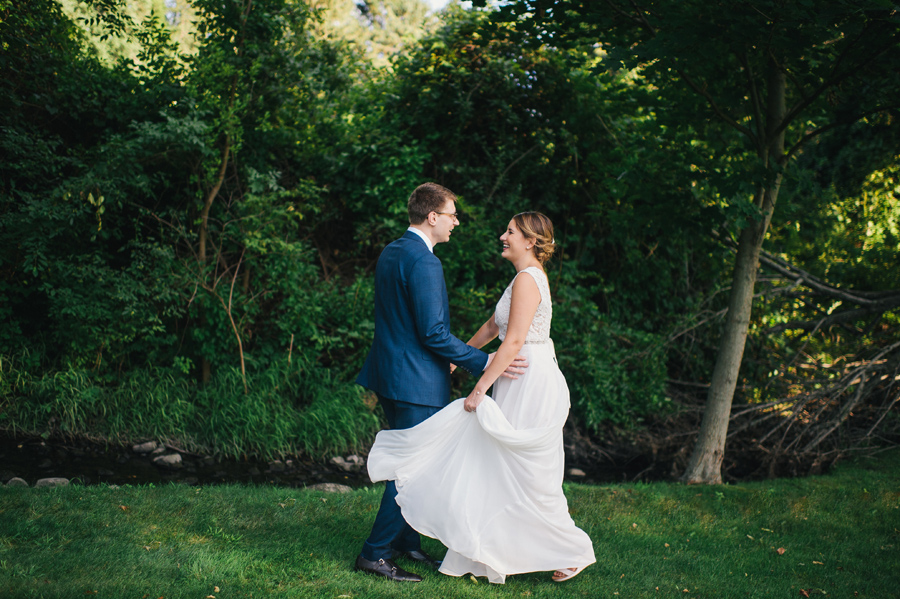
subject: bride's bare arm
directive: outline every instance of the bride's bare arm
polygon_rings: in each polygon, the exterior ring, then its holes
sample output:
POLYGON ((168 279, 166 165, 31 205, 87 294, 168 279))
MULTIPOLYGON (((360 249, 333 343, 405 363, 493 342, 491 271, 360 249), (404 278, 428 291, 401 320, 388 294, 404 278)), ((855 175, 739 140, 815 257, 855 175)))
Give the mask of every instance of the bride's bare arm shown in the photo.
POLYGON ((512 291, 509 324, 506 335, 494 357, 465 401, 465 409, 472 412, 481 402, 487 391, 504 372, 518 355, 524 343, 533 319, 541 300, 540 290, 532 276, 521 276, 516 278, 512 291))
MULTIPOLYGON (((493 314, 490 319, 483 324, 472 338, 466 344, 477 348, 481 348, 499 335, 499 329, 493 314)), ((506 378, 517 379, 518 375, 523 374, 528 365, 527 359, 522 356, 516 356, 501 375, 506 378)), ((493 353, 489 355, 488 368, 496 354, 493 353)), ((456 370, 456 365, 450 364, 451 373, 456 370)))
MULTIPOLYGON (((493 313, 489 320, 485 322, 473 336, 468 340, 467 345, 478 348, 481 348, 495 338, 499 333, 499 328, 496 324, 493 313)), ((456 369, 456 364, 451 364, 451 373, 456 369)))
POLYGON ((493 313, 491 316, 468 341, 467 344, 474 347, 480 348, 494 339, 499 333, 499 328, 495 321, 493 313))

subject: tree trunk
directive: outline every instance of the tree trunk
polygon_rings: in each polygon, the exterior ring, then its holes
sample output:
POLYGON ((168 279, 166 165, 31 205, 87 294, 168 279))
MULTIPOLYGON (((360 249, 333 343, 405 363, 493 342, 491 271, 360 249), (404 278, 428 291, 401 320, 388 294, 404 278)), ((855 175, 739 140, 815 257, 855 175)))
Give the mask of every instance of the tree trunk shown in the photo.
MULTIPOLYGON (((204 269, 207 259, 208 219, 211 207, 219 192, 223 183, 227 170, 230 147, 230 138, 226 135, 223 151, 222 158, 215 182, 204 201, 204 205, 201 212, 201 218, 198 248, 198 260, 201 266, 201 277, 206 277, 204 269)), ((204 386, 211 381, 211 364, 208 356, 201 356, 201 379, 204 386)), ((201 312, 201 326, 206 326, 205 318, 201 312)))
POLYGON ((722 484, 721 470, 733 398, 738 378, 749 325, 760 253, 777 199, 782 176, 780 169, 784 154, 784 132, 776 133, 785 117, 785 76, 772 59, 767 65, 768 95, 766 122, 766 144, 759 149, 759 155, 771 172, 773 165, 779 167, 774 175, 758 190, 755 202, 762 214, 761 218, 745 227, 740 235, 724 332, 721 339, 699 435, 682 481, 689 484, 722 484))
MULTIPOLYGON (((748 331, 760 249, 768 223, 769 218, 747 226, 741 233, 736 257, 725 327, 720 344, 698 439, 682 481, 690 484, 718 484, 722 483, 721 470, 733 396, 736 386, 748 331)), ((763 196, 772 192, 768 188, 759 193, 763 196)))

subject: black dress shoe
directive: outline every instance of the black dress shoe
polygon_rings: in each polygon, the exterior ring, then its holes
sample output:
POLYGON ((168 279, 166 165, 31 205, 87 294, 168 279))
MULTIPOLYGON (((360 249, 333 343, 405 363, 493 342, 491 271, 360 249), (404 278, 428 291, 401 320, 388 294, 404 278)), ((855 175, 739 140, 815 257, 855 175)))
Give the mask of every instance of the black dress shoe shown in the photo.
POLYGON ((356 560, 354 569, 360 571, 385 577, 390 580, 406 582, 418 582, 422 581, 422 577, 406 571, 399 567, 391 559, 380 559, 376 561, 371 561, 366 559, 359 555, 356 560))
POLYGON ((395 556, 403 557, 410 560, 427 565, 437 571, 440 567, 442 562, 433 558, 423 550, 414 550, 416 551, 402 552, 398 552, 395 556))

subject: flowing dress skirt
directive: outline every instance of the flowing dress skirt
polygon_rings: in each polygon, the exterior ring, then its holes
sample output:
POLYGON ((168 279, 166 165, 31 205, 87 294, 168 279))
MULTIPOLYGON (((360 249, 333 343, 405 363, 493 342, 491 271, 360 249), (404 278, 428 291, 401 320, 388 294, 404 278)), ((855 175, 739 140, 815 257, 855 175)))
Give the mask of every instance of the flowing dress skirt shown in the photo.
POLYGON ((556 363, 552 343, 525 345, 520 353, 529 359, 529 368, 517 379, 500 378, 494 385, 494 398, 486 397, 474 414, 463 410, 464 398, 458 399, 427 420, 411 429, 380 431, 368 458, 368 470, 372 481, 395 480, 399 492, 396 499, 407 522, 418 532, 441 541, 449 550, 439 571, 456 577, 471 573, 501 584, 511 574, 587 566, 595 561, 592 544, 587 534, 573 524, 562 488, 564 461, 562 430, 569 410, 569 394, 566 382, 556 363))

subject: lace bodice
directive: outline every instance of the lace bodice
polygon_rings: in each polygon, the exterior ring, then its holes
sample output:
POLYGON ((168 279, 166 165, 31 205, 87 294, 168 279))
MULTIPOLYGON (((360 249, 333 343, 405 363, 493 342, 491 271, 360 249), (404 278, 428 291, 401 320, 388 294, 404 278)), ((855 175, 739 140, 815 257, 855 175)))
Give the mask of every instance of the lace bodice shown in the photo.
MULTIPOLYGON (((527 273, 534 278, 540 291, 541 300, 529 329, 526 339, 526 343, 545 343, 549 340, 552 315, 552 308, 548 281, 544 272, 539 267, 529 267, 517 273, 516 278, 523 273, 527 273)), ((515 277, 507 287, 497 304, 495 312, 495 321, 499 328, 499 337, 502 342, 505 338, 509 323, 512 290, 515 277)))

